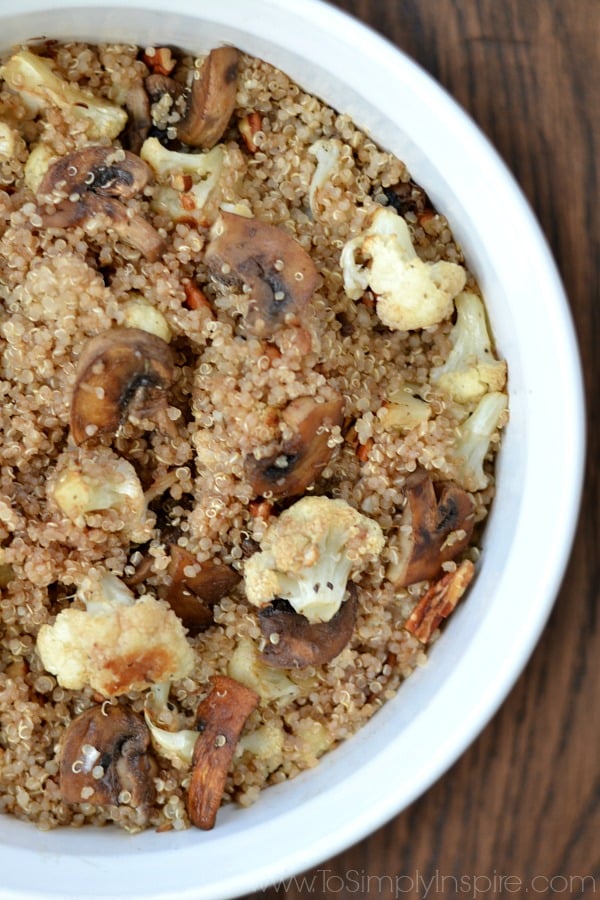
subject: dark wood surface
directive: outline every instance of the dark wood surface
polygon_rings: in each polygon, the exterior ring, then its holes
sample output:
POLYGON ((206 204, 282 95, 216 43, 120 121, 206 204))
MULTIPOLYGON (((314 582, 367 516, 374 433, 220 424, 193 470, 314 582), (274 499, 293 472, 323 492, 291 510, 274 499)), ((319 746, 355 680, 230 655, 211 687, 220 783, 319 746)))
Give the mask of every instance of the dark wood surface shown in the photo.
POLYGON ((288 884, 252 894, 252 898, 303 900, 311 896, 326 900, 446 897, 499 898, 600 896, 600 637, 598 623, 600 498, 598 472, 600 424, 600 256, 600 0, 335 0, 334 4, 368 23, 419 62, 465 107, 501 153, 532 204, 551 245, 563 277, 579 336, 587 386, 589 423, 587 476, 579 528, 568 571, 551 618, 526 670, 491 723, 454 766, 412 806, 369 837, 288 884))

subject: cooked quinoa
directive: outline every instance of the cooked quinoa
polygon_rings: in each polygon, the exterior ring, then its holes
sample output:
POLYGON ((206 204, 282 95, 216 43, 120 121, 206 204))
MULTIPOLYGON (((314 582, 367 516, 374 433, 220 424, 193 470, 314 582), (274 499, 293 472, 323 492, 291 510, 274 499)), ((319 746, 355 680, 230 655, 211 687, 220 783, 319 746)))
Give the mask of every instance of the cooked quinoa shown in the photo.
POLYGON ((192 810, 216 772, 222 780, 222 801, 250 805, 265 787, 296 776, 357 731, 425 660, 442 622, 462 597, 476 568, 483 524, 494 495, 493 463, 506 413, 505 369, 490 345, 479 289, 445 220, 401 162, 379 147, 344 114, 332 109, 265 62, 233 50, 215 90, 229 92, 230 107, 216 137, 190 101, 210 62, 163 48, 44 42, 6 54, 0 74, 0 339, 2 343, 0 475, 0 810, 41 827, 115 824, 127 830, 212 827, 192 810), (426 276, 447 293, 424 320, 425 293, 411 296, 415 321, 402 318, 401 272, 419 288, 426 276), (326 543, 349 568, 339 584, 311 582, 313 555, 326 543), (220 728, 216 707, 229 688, 246 706, 231 734, 220 728), (120 729, 127 730, 141 793, 116 771, 120 729), (84 726, 90 717, 115 724, 111 747, 93 744, 84 726), (327 595, 316 612, 289 587, 308 573, 309 590, 327 595), (178 754, 164 749, 174 731, 186 735, 188 749, 178 754), (480 332, 457 362, 464 333, 478 317, 480 332), (426 546, 412 549, 421 513, 426 546), (288 622, 306 654, 286 643, 288 622), (41 59, 37 82, 27 73, 41 59))

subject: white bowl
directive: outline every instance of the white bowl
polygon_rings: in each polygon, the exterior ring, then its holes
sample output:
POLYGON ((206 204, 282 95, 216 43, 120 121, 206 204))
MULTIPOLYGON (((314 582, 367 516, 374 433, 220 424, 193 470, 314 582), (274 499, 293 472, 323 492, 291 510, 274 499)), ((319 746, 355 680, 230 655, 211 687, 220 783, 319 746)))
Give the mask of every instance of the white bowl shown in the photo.
POLYGON ((42 36, 71 39, 131 41, 145 46, 168 42, 200 53, 223 41, 269 60, 333 106, 348 113, 380 143, 403 159, 449 221, 484 291, 499 349, 509 364, 510 419, 499 460, 498 494, 487 526, 481 570, 467 601, 453 616, 428 661, 360 733, 320 761, 319 767, 284 785, 268 789, 252 808, 223 808, 213 832, 149 833, 129 836, 114 828, 39 832, 32 826, 0 815, 0 898, 127 898, 145 900, 228 898, 253 891, 313 866, 360 839, 406 807, 455 761, 499 707, 528 659, 549 614, 567 562, 578 512, 584 455, 584 415, 578 354, 566 300, 553 262, 536 221, 505 166, 471 121, 428 75, 388 43, 351 18, 316 0, 122 0, 24 0, 0 5, 0 51, 24 39, 42 36))

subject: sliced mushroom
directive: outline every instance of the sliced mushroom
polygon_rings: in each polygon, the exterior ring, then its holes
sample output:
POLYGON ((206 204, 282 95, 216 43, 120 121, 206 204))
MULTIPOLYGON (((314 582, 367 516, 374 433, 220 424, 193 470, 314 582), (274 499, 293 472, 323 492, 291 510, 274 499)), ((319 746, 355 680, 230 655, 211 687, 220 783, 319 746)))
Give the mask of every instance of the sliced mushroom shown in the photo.
POLYGON ((200 704, 197 711, 196 726, 200 734, 195 744, 192 762, 193 768, 188 796, 188 813, 192 822, 197 827, 208 831, 213 827, 222 798, 228 773, 237 742, 247 719, 259 703, 259 694, 227 676, 217 675, 211 678, 212 690, 200 704))
POLYGON ((311 624, 306 617, 295 612, 286 600, 276 600, 259 613, 259 624, 266 643, 261 653, 261 659, 266 665, 282 668, 298 668, 323 665, 337 656, 349 642, 355 626, 358 607, 356 587, 352 583, 349 587, 349 596, 329 622, 311 624))
POLYGON ((129 199, 142 192, 149 182, 152 175, 150 167, 137 156, 127 151, 121 151, 124 159, 115 159, 116 154, 113 148, 101 146, 91 146, 73 152, 59 159, 50 166, 38 188, 38 195, 47 196, 58 190, 65 194, 92 192, 105 196, 129 199))
POLYGON ((303 493, 317 478, 332 456, 335 447, 329 446, 332 428, 343 425, 343 397, 337 395, 324 403, 318 403, 313 397, 300 397, 290 403, 283 412, 281 418, 295 433, 282 443, 275 454, 257 460, 251 453, 246 459, 245 466, 247 477, 257 495, 269 494, 276 498, 296 496, 303 493))
POLYGON ((148 752, 150 745, 150 733, 142 717, 123 707, 105 704, 90 708, 76 718, 67 729, 61 753, 59 775, 60 792, 67 803, 86 802, 101 805, 129 805, 135 808, 149 806, 154 800, 154 786, 155 762, 148 752))
POLYGON ((196 72, 189 95, 186 113, 177 126, 177 136, 184 144, 205 149, 211 149, 221 138, 228 124, 234 109, 236 100, 238 68, 240 55, 238 50, 232 47, 221 47, 211 50, 201 69, 196 72))
POLYGON ((194 635, 210 626, 213 622, 213 606, 237 585, 241 577, 235 570, 228 566, 210 561, 198 562, 193 555, 177 544, 170 546, 170 562, 167 571, 170 583, 159 590, 159 596, 168 602, 190 634, 194 635), (189 575, 190 570, 196 573, 189 575))
POLYGON ((425 211, 429 210, 433 211, 433 207, 431 202, 425 191, 417 184, 410 179, 409 181, 401 182, 383 189, 386 197, 389 203, 400 215, 404 216, 408 213, 412 213, 418 216, 422 215, 425 211))
POLYGON ((212 229, 210 240, 206 248, 205 261, 215 279, 227 285, 245 285, 249 292, 249 304, 246 322, 247 328, 258 335, 269 336, 282 324, 294 322, 311 298, 319 282, 318 272, 310 256, 292 236, 282 229, 265 222, 227 212, 221 212, 212 229))
POLYGON ((139 250, 150 261, 157 260, 165 243, 154 227, 139 214, 132 214, 121 200, 128 200, 142 192, 151 178, 151 169, 134 153, 124 152, 123 160, 114 160, 115 151, 98 145, 68 154, 51 165, 38 188, 38 197, 47 199, 57 190, 68 197, 58 204, 54 212, 49 213, 40 207, 40 215, 45 228, 68 228, 99 216, 105 216, 120 239, 139 250))
POLYGON ((399 560, 387 571, 388 578, 397 586, 404 586, 433 578, 439 574, 444 563, 456 558, 458 554, 468 546, 474 527, 474 503, 471 496, 452 482, 435 484, 427 473, 419 472, 406 481, 406 504, 400 528, 399 560))
POLYGON ((92 220, 99 215, 108 218, 110 226, 121 240, 139 251, 151 262, 156 261, 160 256, 164 248, 164 241, 154 227, 140 215, 130 216, 126 206, 116 199, 86 192, 78 201, 65 201, 59 205, 54 213, 44 213, 42 217, 43 227, 48 228, 67 228, 92 220))
POLYGON ((154 73, 151 75, 147 76, 144 82, 145 89, 149 98, 153 102, 158 102, 163 96, 168 94, 175 101, 183 94, 183 86, 167 75, 159 73, 154 73))
POLYGON ((91 338, 84 347, 79 359, 71 405, 70 423, 73 440, 78 446, 96 434, 114 433, 133 410, 138 416, 151 417, 167 405, 166 392, 175 379, 175 367, 170 346, 158 336, 137 328, 120 328, 116 327, 91 338))
POLYGON ((149 97, 141 80, 131 87, 126 94, 125 105, 129 118, 127 126, 121 136, 122 143, 131 153, 138 154, 144 141, 149 135, 152 125, 149 97))

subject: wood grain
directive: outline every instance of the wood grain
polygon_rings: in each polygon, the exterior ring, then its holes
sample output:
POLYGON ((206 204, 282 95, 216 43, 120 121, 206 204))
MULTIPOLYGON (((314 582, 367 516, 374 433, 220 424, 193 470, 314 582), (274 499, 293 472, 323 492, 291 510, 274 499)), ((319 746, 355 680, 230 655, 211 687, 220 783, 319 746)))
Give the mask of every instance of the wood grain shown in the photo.
MULTIPOLYGON (((289 884, 250 895, 252 899, 360 898, 427 897, 592 897, 600 894, 600 638, 597 613, 600 582, 599 512, 600 404, 600 195, 597 184, 600 161, 600 0, 335 0, 334 5, 362 19, 418 61, 462 104, 500 151, 536 212, 562 273, 579 337, 586 384, 589 422, 587 475, 579 527, 568 571, 551 618, 526 670, 493 720, 452 769, 412 806, 368 838, 289 884)), ((551 515, 552 484, 548 486, 548 508, 539 514, 551 515)))

